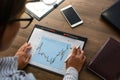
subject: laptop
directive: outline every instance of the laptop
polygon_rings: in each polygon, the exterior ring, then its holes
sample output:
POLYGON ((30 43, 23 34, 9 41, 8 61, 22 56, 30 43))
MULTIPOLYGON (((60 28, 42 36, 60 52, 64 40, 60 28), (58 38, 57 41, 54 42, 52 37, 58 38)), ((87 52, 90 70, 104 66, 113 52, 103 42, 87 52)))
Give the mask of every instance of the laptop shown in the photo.
POLYGON ((107 9, 101 13, 101 17, 107 21, 107 22, 111 23, 114 27, 118 29, 119 32, 120 30, 120 0, 119 0, 116 2, 111 6, 107 9))

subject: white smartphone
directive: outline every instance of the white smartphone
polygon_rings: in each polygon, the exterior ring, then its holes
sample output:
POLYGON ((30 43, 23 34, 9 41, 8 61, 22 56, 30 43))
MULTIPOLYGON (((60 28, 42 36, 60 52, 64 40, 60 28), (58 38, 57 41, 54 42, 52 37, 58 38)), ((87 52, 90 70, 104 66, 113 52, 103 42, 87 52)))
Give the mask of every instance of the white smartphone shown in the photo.
POLYGON ((73 5, 69 5, 61 9, 61 11, 63 15, 67 21, 70 25, 71 27, 75 27, 83 23, 83 21, 80 17, 72 6, 73 5))

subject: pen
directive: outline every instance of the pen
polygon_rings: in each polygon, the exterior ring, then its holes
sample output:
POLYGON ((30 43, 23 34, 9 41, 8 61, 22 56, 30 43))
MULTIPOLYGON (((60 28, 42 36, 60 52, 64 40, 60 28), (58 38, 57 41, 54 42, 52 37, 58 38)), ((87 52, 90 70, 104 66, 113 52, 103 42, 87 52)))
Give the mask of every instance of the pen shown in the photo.
MULTIPOLYGON (((65 60, 65 62, 69 59, 72 54, 73 53, 70 53, 65 60)), ((81 46, 79 45, 75 47, 77 48, 77 49, 81 46)))

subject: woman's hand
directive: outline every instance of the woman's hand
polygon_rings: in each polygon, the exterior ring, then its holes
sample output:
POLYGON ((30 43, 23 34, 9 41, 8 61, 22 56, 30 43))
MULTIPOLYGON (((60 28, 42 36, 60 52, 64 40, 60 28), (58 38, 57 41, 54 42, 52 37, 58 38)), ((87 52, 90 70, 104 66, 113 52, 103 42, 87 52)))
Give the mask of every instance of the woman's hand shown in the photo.
POLYGON ((84 56, 84 52, 82 50, 75 48, 73 48, 72 53, 72 54, 69 59, 68 59, 66 64, 66 68, 73 67, 76 69, 77 69, 78 72, 80 72, 80 70, 81 70, 84 63, 86 59, 86 56, 84 56))
POLYGON ((27 43, 24 44, 20 47, 15 55, 18 56, 18 68, 21 69, 25 68, 29 61, 31 57, 31 56, 30 52, 28 55, 28 52, 31 48, 30 43, 25 42, 27 43))

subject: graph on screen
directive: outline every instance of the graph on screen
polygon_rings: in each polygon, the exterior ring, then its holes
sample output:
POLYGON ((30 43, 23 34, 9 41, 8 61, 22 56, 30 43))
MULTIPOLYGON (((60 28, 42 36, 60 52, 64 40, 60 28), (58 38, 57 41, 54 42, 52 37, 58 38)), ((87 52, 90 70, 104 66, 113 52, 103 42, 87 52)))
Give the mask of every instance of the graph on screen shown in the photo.
POLYGON ((31 53, 32 55, 30 60, 29 63, 30 64, 37 67, 53 72, 63 75, 65 75, 66 69, 66 65, 65 61, 69 54, 71 54, 72 50, 73 47, 77 47, 80 46, 80 49, 83 49, 87 40, 87 38, 82 37, 67 33, 57 30, 56 30, 46 27, 38 25, 35 25, 35 26, 30 36, 28 41, 31 45, 32 47, 30 51, 27 53, 31 53), (68 34, 71 36, 67 37, 63 34, 68 34), (54 30, 56 32, 50 32, 54 30))
POLYGON ((37 48, 36 49, 35 53, 32 57, 31 60, 37 62, 39 64, 44 64, 44 65, 53 67, 58 69, 62 69, 64 62, 69 53, 70 53, 71 49, 71 44, 56 40, 51 38, 43 37, 42 37, 39 43, 37 44, 39 44, 37 48))

